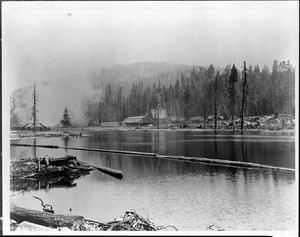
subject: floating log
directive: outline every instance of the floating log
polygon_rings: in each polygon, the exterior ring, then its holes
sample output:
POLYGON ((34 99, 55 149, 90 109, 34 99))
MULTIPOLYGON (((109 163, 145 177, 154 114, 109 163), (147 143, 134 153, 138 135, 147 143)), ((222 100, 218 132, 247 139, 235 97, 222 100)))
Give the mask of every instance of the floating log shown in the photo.
POLYGON ((158 158, 162 158, 166 159, 183 161, 194 162, 216 165, 224 166, 228 166, 240 168, 248 168, 267 169, 276 170, 280 171, 284 171, 295 172, 295 169, 282 167, 278 167, 267 165, 260 164, 256 163, 237 161, 234 161, 218 159, 206 158, 194 157, 176 156, 160 155, 155 156, 158 158))
POLYGON ((61 227, 65 227, 72 228, 74 223, 78 220, 81 220, 85 218, 83 216, 69 215, 55 214, 46 212, 38 211, 30 209, 19 207, 13 204, 11 204, 10 209, 10 218, 14 220, 19 223, 26 221, 41 225, 48 227, 50 227, 50 226, 54 228, 61 227))
POLYGON ((145 156, 149 156, 154 157, 158 154, 156 153, 138 152, 134 151, 116 150, 101 149, 87 148, 66 147, 62 147, 53 145, 40 145, 22 144, 13 144, 12 142, 11 146, 15 146, 34 147, 46 148, 55 149, 67 149, 76 150, 91 151, 107 153, 113 153, 126 155, 145 156))
POLYGON ((197 162, 216 165, 225 166, 230 166, 242 168, 256 168, 276 170, 283 171, 288 171, 295 172, 295 169, 288 168, 282 167, 278 167, 267 165, 260 164, 256 163, 226 160, 209 158, 196 157, 174 156, 164 155, 160 155, 156 153, 149 153, 132 151, 116 150, 97 149, 85 148, 63 147, 56 146, 50 145, 41 145, 19 144, 11 144, 11 146, 22 146, 35 147, 48 148, 57 149, 61 148, 66 149, 80 150, 100 152, 104 152, 121 154, 126 155, 134 155, 147 157, 161 158, 168 159, 185 161, 190 162, 197 162))
POLYGON ((98 167, 81 161, 78 161, 83 164, 88 165, 104 173, 114 177, 118 179, 122 179, 123 178, 123 174, 122 171, 117 170, 105 167, 98 167))

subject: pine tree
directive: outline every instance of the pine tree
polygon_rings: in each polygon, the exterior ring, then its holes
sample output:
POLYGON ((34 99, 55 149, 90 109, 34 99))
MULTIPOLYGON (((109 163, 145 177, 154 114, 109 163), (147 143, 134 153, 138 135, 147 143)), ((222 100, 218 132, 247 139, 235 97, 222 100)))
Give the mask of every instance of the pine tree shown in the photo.
POLYGON ((280 108, 279 100, 280 90, 280 78, 278 61, 276 60, 273 62, 271 78, 271 98, 272 113, 276 114, 280 108))
POLYGON ((210 65, 207 71, 207 75, 209 79, 213 79, 215 75, 215 70, 213 66, 214 65, 210 65))
POLYGON ((142 114, 144 115, 149 112, 150 106, 150 101, 151 91, 151 87, 149 86, 147 86, 143 92, 142 101, 142 114))
POLYGON ((190 109, 191 98, 191 94, 189 86, 187 85, 185 88, 183 95, 184 109, 184 116, 186 120, 186 124, 189 117, 190 109))
POLYGON ((66 127, 70 127, 71 125, 71 123, 69 115, 69 111, 67 107, 68 106, 66 106, 63 113, 63 119, 60 121, 63 126, 66 127))
POLYGON ((230 112, 232 117, 232 121, 234 118, 235 109, 236 101, 236 96, 237 92, 236 91, 235 84, 238 80, 238 75, 237 70, 234 64, 231 70, 231 73, 229 79, 228 91, 229 95, 229 102, 230 112))

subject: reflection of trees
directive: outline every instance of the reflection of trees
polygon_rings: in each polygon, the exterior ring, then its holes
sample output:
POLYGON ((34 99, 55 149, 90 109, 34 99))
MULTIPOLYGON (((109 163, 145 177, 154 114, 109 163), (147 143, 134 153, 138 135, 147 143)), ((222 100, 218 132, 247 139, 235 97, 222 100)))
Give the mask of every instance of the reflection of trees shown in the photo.
MULTIPOLYGON (((199 174, 199 170, 202 174, 207 173, 207 168, 209 166, 198 163, 177 161, 169 159, 158 158, 138 156, 125 156, 121 157, 116 155, 113 158, 111 154, 106 160, 110 160, 121 159, 122 161, 122 170, 125 178, 130 178, 131 176, 144 177, 153 177, 173 175, 194 174, 199 174)), ((118 169, 119 167, 115 166, 117 161, 112 168, 118 169)), ((107 163, 103 165, 108 165, 107 163)))
MULTIPOLYGON (((118 150, 123 150, 122 143, 122 138, 121 133, 122 132, 118 131, 118 150)), ((119 153, 118 158, 119 163, 118 161, 118 168, 119 166, 121 170, 122 168, 122 161, 121 156, 119 153)))
POLYGON ((37 145, 36 141, 36 137, 35 139, 34 137, 33 142, 34 147, 32 149, 33 149, 33 155, 35 159, 37 158, 37 154, 36 150, 37 148, 35 146, 37 145))
POLYGON ((280 182, 291 183, 295 183, 295 172, 283 171, 270 170, 266 171, 261 171, 264 179, 269 179, 271 177, 274 182, 274 185, 279 185, 280 187, 280 182))
POLYGON ((242 160, 241 161, 245 162, 246 161, 245 157, 244 144, 243 140, 239 143, 241 143, 241 148, 242 160))
POLYGON ((122 141, 121 132, 118 131, 117 134, 117 138, 118 150, 122 150, 122 141))
POLYGON ((154 132, 154 145, 155 149, 154 147, 154 153, 159 153, 159 131, 155 131, 157 132, 154 132))
MULTIPOLYGON (((198 175, 207 175, 207 172, 214 166, 211 166, 193 162, 187 162, 177 161, 169 159, 155 158, 151 157, 135 156, 124 155, 103 153, 101 156, 96 159, 91 157, 93 165, 98 166, 102 166, 120 170, 124 173, 124 179, 130 179, 133 177, 143 178, 160 177, 166 177, 172 175, 187 175, 191 174, 198 175)), ((94 171, 92 175, 87 177, 88 179, 105 181, 106 180, 116 180, 112 177, 101 172, 94 171)))
MULTIPOLYGON (((214 146, 215 156, 214 156, 216 160, 218 158, 217 151, 217 138, 215 135, 214 142, 214 146)), ((215 131, 216 131, 216 130, 215 129, 215 131)))
MULTIPOLYGON (((262 186, 262 184, 267 185, 280 185, 280 182, 289 182, 294 183, 295 181, 295 172, 285 171, 268 170, 254 169, 239 169, 237 168, 238 173, 238 177, 240 177, 239 182, 243 184, 252 183, 255 181, 259 182, 262 186), (265 182, 261 182, 262 180, 267 181, 265 182), (244 178, 242 180, 241 177, 242 177, 244 178)), ((230 180, 232 180, 236 179, 236 177, 235 177, 230 180)), ((267 187, 265 186, 262 188, 264 189, 267 187)))
POLYGON ((69 139, 71 138, 67 137, 63 137, 62 140, 63 138, 63 143, 65 148, 66 146, 65 151, 67 151, 67 148, 69 144, 69 139))
MULTIPOLYGON (((81 140, 83 147, 100 148, 150 152, 164 153, 170 155, 176 155, 193 156, 238 161, 251 162, 264 164, 293 167, 291 155, 294 155, 294 148, 290 147, 294 144, 288 143, 283 144, 268 142, 249 142, 243 137, 241 137, 245 140, 239 141, 226 140, 227 136, 234 135, 240 135, 240 131, 218 131, 218 135, 224 135, 224 137, 213 136, 213 131, 205 131, 197 133, 178 131, 152 131, 143 132, 139 131, 129 131, 117 132, 115 131, 95 132, 93 136, 81 140), (287 149, 282 149, 282 147, 287 147, 287 149), (196 140, 200 138, 200 142, 196 140), (214 140, 210 139, 214 137, 214 140)), ((133 176, 137 177, 150 176, 163 176, 169 174, 175 174, 179 175, 193 173, 201 175, 200 170, 209 175, 214 175, 224 169, 228 174, 227 178, 234 180, 237 170, 236 168, 208 165, 147 157, 93 152, 82 152, 81 158, 85 161, 94 165, 109 167, 115 169, 122 170, 125 179, 133 176)), ((97 177, 101 180, 112 180, 113 178, 100 172, 94 172, 93 176, 97 177)))
POLYGON ((188 144, 190 143, 185 141, 189 139, 189 133, 185 131, 183 131, 182 136, 182 142, 181 139, 177 141, 180 141, 180 143, 177 143, 176 146, 179 146, 177 145, 182 144, 181 148, 182 147, 179 151, 178 155, 190 156, 190 154, 194 152, 195 147, 194 145, 190 145, 188 144))
POLYGON ((236 156, 237 150, 235 146, 236 145, 235 141, 229 141, 225 143, 229 144, 228 145, 229 160, 235 161, 238 159, 236 159, 237 157, 236 156))

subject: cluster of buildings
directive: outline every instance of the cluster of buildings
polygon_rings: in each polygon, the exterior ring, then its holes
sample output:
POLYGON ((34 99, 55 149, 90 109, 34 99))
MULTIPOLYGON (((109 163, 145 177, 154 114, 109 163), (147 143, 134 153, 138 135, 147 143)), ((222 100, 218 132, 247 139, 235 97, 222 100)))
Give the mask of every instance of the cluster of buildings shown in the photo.
MULTIPOLYGON (((123 120, 121 124, 117 122, 102 122, 99 126, 106 127, 115 127, 120 125, 130 127, 147 127, 156 126, 160 128, 197 128, 214 129, 215 125, 215 115, 209 115, 206 119, 202 116, 198 116, 192 117, 187 120, 182 116, 168 116, 166 109, 151 109, 150 112, 143 116, 138 116, 128 117, 123 120)), ((244 117, 244 127, 247 129, 263 129, 272 130, 289 129, 293 129, 295 125, 295 120, 293 116, 289 115, 278 115, 276 118, 273 114, 269 116, 252 116, 244 117)), ((228 129, 241 127, 241 118, 235 116, 234 120, 226 118, 223 116, 217 116, 217 129, 227 128, 228 129)))
MULTIPOLYGON (((192 117, 187 120, 182 116, 168 116, 166 109, 151 109, 150 112, 145 115, 141 116, 136 116, 128 117, 123 120, 121 125, 126 126, 135 127, 158 126, 161 128, 165 128, 178 127, 180 128, 188 125, 189 127, 198 128, 203 128, 207 124, 214 123, 215 116, 211 115, 206 120, 201 116, 192 117)), ((118 122, 102 122, 99 126, 106 127, 112 127, 119 126, 118 122)), ((220 115, 218 119, 224 119, 220 115)))

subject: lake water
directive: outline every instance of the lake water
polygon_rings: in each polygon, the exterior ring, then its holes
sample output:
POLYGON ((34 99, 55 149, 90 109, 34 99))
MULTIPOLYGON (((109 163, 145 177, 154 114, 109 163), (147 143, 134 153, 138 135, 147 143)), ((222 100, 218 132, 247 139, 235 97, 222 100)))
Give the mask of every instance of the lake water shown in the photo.
MULTIPOLYGON (((76 155, 78 159, 96 166, 104 166, 123 171, 124 178, 119 180, 95 170, 88 175, 74 181, 73 185, 67 184, 38 184, 35 189, 15 196, 11 199, 20 206, 37 210, 42 210, 39 200, 34 199, 33 195, 40 197, 44 202, 53 206, 55 213, 60 214, 82 215, 86 218, 103 222, 110 221, 117 217, 124 215, 125 211, 134 210, 144 217, 148 217, 156 225, 175 225, 179 231, 205 231, 207 227, 213 224, 229 231, 260 231, 295 230, 297 209, 297 203, 295 177, 295 172, 238 168, 147 157, 112 154, 82 151, 77 151, 69 149, 54 149, 17 147, 11 147, 11 158, 15 159, 21 156, 26 157, 42 157, 46 155, 57 157, 68 154, 76 155)), ((91 136, 79 138, 65 138, 57 137, 36 139, 36 145, 54 145, 72 147, 113 149, 152 152, 168 155, 178 155, 249 162, 295 169, 295 138, 293 132, 248 132, 241 135, 237 132, 220 132, 216 135, 208 131, 154 131, 133 130, 129 131, 99 131, 91 132, 91 136)), ((33 139, 19 139, 11 142, 33 144, 33 139)))

